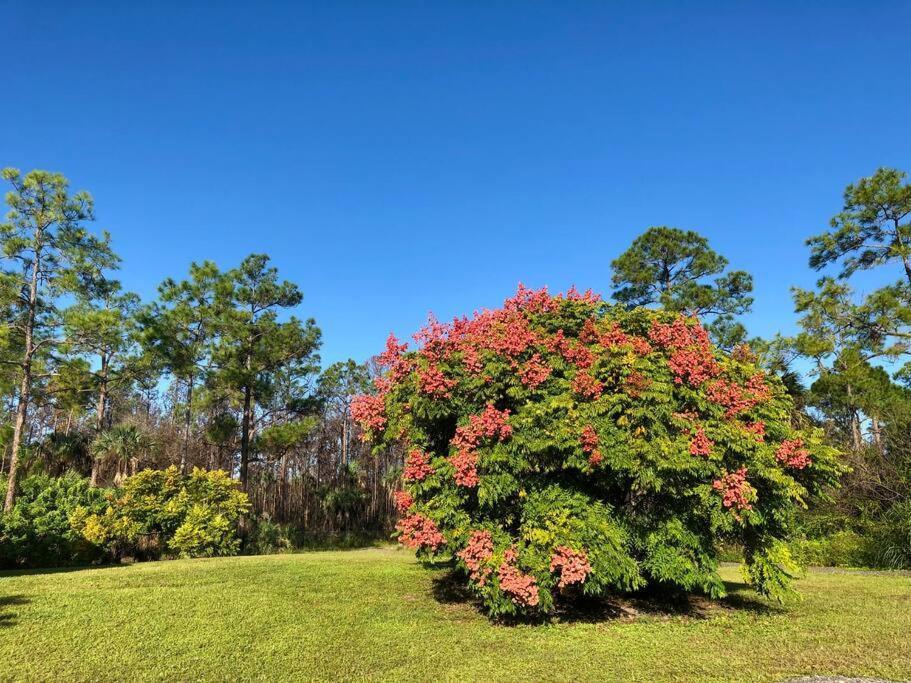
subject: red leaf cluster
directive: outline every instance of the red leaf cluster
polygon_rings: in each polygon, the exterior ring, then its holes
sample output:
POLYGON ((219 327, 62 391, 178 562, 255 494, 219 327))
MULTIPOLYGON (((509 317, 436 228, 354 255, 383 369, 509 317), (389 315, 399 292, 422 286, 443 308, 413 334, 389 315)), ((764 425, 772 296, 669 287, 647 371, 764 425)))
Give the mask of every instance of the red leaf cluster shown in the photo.
POLYGON ((483 530, 472 532, 466 547, 457 553, 458 557, 464 562, 469 571, 470 578, 483 587, 492 572, 491 568, 483 565, 493 556, 493 542, 491 532, 483 530))
POLYGON ((592 569, 586 553, 582 551, 576 551, 566 546, 558 546, 551 557, 550 572, 560 571, 560 579, 557 585, 561 588, 573 584, 583 582, 592 569))
POLYGON ((403 518, 397 523, 396 528, 400 533, 399 542, 411 549, 429 548, 434 551, 445 542, 443 537, 438 528, 432 520, 420 514, 414 514, 403 518))
POLYGON ((803 469, 812 463, 809 452, 804 446, 804 441, 798 438, 783 441, 780 445, 776 452, 776 459, 781 463, 789 467, 796 469, 803 469))
POLYGON ((361 425, 365 430, 377 431, 381 430, 385 427, 387 420, 385 413, 385 400, 383 395, 373 395, 365 394, 356 396, 352 399, 351 408, 351 412, 353 419, 361 425))
POLYGON ((690 455, 709 456, 714 444, 706 435, 702 427, 698 427, 692 439, 690 445, 690 455))
POLYGON ((434 470, 427 455, 421 451, 416 449, 412 449, 407 456, 403 473, 403 478, 407 480, 416 481, 422 481, 427 477, 433 474, 434 470))
POLYGON ((505 552, 505 558, 498 570, 498 577, 500 589, 511 596, 512 600, 520 606, 535 607, 539 601, 539 590, 534 576, 521 572, 515 565, 517 558, 515 550, 511 549, 505 552))
POLYGON ((402 514, 412 507, 414 500, 409 492, 402 490, 397 490, 394 494, 394 501, 396 509, 402 514))
POLYGON ((737 471, 726 473, 719 479, 714 481, 712 485, 714 489, 722 494, 722 503, 725 508, 734 508, 738 510, 752 510, 751 502, 755 495, 755 490, 746 480, 747 471, 746 467, 741 467, 737 471))

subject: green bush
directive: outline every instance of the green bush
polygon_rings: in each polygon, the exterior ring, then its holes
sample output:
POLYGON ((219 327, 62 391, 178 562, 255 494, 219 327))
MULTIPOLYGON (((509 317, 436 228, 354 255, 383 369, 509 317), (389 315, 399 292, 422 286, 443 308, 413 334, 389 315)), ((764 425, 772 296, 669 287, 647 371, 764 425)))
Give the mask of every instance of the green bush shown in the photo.
POLYGON ((237 483, 224 471, 206 471, 195 468, 191 474, 183 475, 173 466, 165 470, 145 470, 127 479, 115 495, 111 495, 106 509, 99 513, 80 508, 71 516, 71 523, 87 540, 105 547, 117 557, 128 555, 148 558, 170 555, 193 557, 237 554, 239 547, 237 521, 250 507, 247 495, 238 489, 237 483))
POLYGON ((855 532, 846 530, 833 533, 824 537, 814 538, 799 538, 791 542, 790 546, 795 558, 800 564, 809 566, 852 567, 863 567, 876 565, 874 543, 864 536, 855 532))
POLYGON ((20 492, 13 510, 9 513, 0 513, 0 568, 65 566, 94 563, 105 558, 105 550, 98 544, 91 542, 71 527, 69 517, 75 509, 79 508, 93 514, 101 512, 106 505, 106 491, 90 488, 88 480, 74 473, 68 473, 58 479, 43 474, 28 476, 20 482, 20 492))
POLYGON ((245 554, 257 555, 283 553, 292 551, 295 547, 290 530, 287 526, 275 522, 268 517, 260 517, 254 523, 249 535, 246 539, 244 546, 245 554))
POLYGON ((906 500, 892 506, 886 514, 882 524, 878 527, 876 535, 876 561, 879 565, 896 569, 911 568, 911 500, 906 500))
POLYGON ((351 413, 378 448, 399 447, 407 453, 397 504, 403 515, 397 526, 400 541, 428 562, 455 561, 491 615, 548 613, 559 600, 581 593, 592 597, 650 586, 667 586, 719 596, 726 590, 717 572, 717 543, 736 543, 744 547, 747 578, 761 594, 782 598, 796 569, 786 543, 796 534, 796 512, 838 479, 837 453, 823 442, 821 429, 796 429, 791 420, 793 404, 780 380, 763 372, 746 348, 728 354, 715 347, 697 320, 671 313, 608 306, 592 293, 558 295, 522 289, 502 307, 443 324, 434 320, 414 336, 420 347, 412 352, 391 336, 379 361, 386 372, 376 380, 376 393, 355 398, 351 413))

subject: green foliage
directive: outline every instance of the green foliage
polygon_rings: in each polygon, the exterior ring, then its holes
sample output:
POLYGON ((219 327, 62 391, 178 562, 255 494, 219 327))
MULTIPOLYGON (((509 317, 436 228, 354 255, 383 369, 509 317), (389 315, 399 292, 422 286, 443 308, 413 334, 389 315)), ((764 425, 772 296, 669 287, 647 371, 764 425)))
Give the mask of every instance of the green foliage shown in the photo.
POLYGON ((101 560, 106 555, 100 546, 87 540, 73 529, 69 521, 70 516, 77 508, 95 514, 101 513, 106 505, 106 491, 90 488, 88 480, 74 473, 68 473, 58 478, 43 475, 32 475, 22 480, 20 494, 12 511, 0 514, 0 567, 46 567, 88 564, 101 560))
POLYGON ((878 564, 895 569, 904 569, 911 568, 911 499, 907 499, 892 506, 885 515, 876 535, 876 557, 878 564))
POLYGON ((817 562, 903 566, 908 564, 907 535, 901 532, 911 498, 911 448, 908 437, 911 420, 911 391, 904 385, 911 374, 911 364, 900 365, 911 353, 911 187, 904 172, 882 167, 872 175, 846 187, 842 211, 832 218, 829 230, 808 240, 811 267, 818 269, 840 265, 838 276, 820 278, 815 291, 793 290, 801 332, 792 342, 794 350, 813 361, 812 372, 816 377, 806 398, 814 419, 821 420, 833 442, 843 447, 850 471, 837 498, 825 516, 828 521, 824 530, 808 529, 808 540, 798 552, 817 562), (892 266, 902 275, 899 280, 859 297, 847 281, 858 271, 892 266), (863 542, 854 543, 854 534, 863 535, 863 542))
POLYGON ((873 566, 877 564, 875 545, 873 539, 852 531, 841 530, 827 535, 810 538, 798 538, 790 543, 791 552, 798 563, 804 566, 846 567, 860 567, 873 566))
POLYGON ((294 543, 287 527, 264 516, 255 520, 250 533, 245 540, 244 547, 245 554, 257 555, 281 553, 290 551, 294 549, 294 543))
POLYGON ((693 313, 711 321, 709 328, 718 342, 728 348, 743 340, 746 330, 735 320, 735 316, 748 312, 752 305, 752 278, 746 271, 732 271, 724 273, 728 263, 727 259, 713 251, 704 237, 695 232, 662 226, 650 228, 634 240, 629 249, 611 263, 615 300, 629 307, 657 305, 667 310, 693 313))
POLYGON ((92 300, 109 285, 104 272, 119 265, 119 259, 111 249, 107 232, 97 236, 87 231, 83 223, 94 219, 92 197, 86 192, 70 194, 68 180, 60 174, 36 170, 23 176, 18 169, 4 168, 0 174, 13 188, 6 196, 9 211, 0 226, 0 253, 5 261, 0 276, 0 295, 8 308, 4 312, 11 337, 2 339, 3 345, 16 351, 15 360, 7 358, 4 363, 16 368, 16 379, 20 379, 4 511, 12 511, 17 491, 20 459, 29 407, 37 390, 41 390, 61 359, 55 352, 61 345, 58 332, 62 322, 59 304, 74 297, 79 301, 92 300), (8 298, 13 291, 19 295, 8 298))
POLYGON ((674 313, 606 306, 591 294, 558 296, 522 290, 502 308, 446 325, 433 322, 418 334, 422 347, 407 353, 391 338, 381 358, 388 372, 378 380, 378 394, 360 398, 353 411, 370 436, 385 445, 399 444, 408 451, 400 504, 407 514, 399 524, 400 540, 430 562, 454 557, 491 614, 549 612, 557 601, 578 591, 596 596, 660 584, 719 597, 725 589, 717 574, 717 543, 738 542, 746 548, 747 574, 758 592, 783 600, 795 571, 786 543, 797 530, 797 512, 835 483, 841 470, 834 450, 825 444, 820 430, 794 428, 791 401, 782 383, 760 370, 748 353, 720 353, 697 321, 674 313))
POLYGON ((107 547, 117 556, 132 554, 155 556, 164 553, 190 557, 236 554, 239 548, 237 521, 250 507, 247 495, 238 489, 237 483, 221 470, 206 471, 195 468, 190 475, 180 475, 178 468, 172 466, 165 470, 145 470, 125 480, 122 488, 109 497, 109 506, 101 513, 78 508, 71 518, 72 525, 90 541, 107 547))
POLYGON ((769 543, 765 543, 757 547, 746 547, 745 552, 746 561, 743 567, 743 574, 747 581, 757 589, 763 595, 780 600, 793 594, 789 583, 798 576, 799 569, 793 558, 790 550, 787 544, 777 538, 769 543))
MULTIPOLYGON (((293 309, 301 303, 303 295, 294 283, 279 280, 277 268, 269 266, 269 257, 262 254, 249 255, 236 269, 226 274, 218 324, 219 340, 213 354, 218 370, 213 381, 228 395, 233 394, 241 405, 241 447, 240 480, 246 484, 250 457, 252 450, 250 436, 255 426, 257 406, 265 406, 278 397, 283 410, 297 417, 307 412, 310 407, 305 398, 308 388, 305 383, 318 369, 318 350, 321 334, 313 319, 302 321, 293 315, 284 321, 278 318, 283 309, 293 309)), ((296 437, 303 438, 313 425, 303 425, 296 437)))
POLYGON ((906 183, 907 174, 892 168, 880 168, 873 175, 848 186, 844 191, 844 210, 831 219, 831 230, 811 238, 807 242, 811 249, 810 266, 819 269, 841 260, 843 277, 848 277, 858 270, 871 268, 897 260, 901 262, 909 280, 911 276, 911 226, 907 219, 911 213, 911 184, 906 183))

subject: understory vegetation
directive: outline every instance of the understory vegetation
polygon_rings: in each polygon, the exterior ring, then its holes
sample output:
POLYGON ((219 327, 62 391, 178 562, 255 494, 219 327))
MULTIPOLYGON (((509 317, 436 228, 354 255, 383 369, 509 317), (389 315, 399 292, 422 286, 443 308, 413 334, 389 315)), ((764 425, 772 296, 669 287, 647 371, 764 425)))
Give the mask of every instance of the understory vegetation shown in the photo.
POLYGON ((725 592, 714 565, 720 556, 745 559, 754 585, 770 595, 784 588, 799 563, 898 568, 911 566, 911 262, 911 187, 902 171, 885 168, 846 187, 843 205, 824 230, 807 240, 809 265, 822 275, 813 290, 793 289, 797 334, 764 338, 751 336, 741 317, 753 306, 753 275, 733 268, 696 232, 665 226, 650 227, 611 263, 612 301, 574 292, 561 298, 525 289, 505 309, 443 326, 433 319, 410 346, 393 338, 380 356, 321 366, 321 329, 304 313, 303 293, 257 253, 227 268, 206 260, 162 282, 154 299, 144 302, 115 279, 121 264, 107 232, 93 230, 94 202, 57 172, 5 170, 7 214, 0 226, 0 395, 0 482, 6 497, 0 519, 0 567, 16 568, 83 565, 124 560, 283 552, 307 548, 364 546, 394 534, 429 557, 440 550, 458 564, 494 614, 557 607, 554 598, 578 592, 604 594, 662 582, 714 596, 725 592), (861 271, 870 271, 861 294, 851 286, 861 271))

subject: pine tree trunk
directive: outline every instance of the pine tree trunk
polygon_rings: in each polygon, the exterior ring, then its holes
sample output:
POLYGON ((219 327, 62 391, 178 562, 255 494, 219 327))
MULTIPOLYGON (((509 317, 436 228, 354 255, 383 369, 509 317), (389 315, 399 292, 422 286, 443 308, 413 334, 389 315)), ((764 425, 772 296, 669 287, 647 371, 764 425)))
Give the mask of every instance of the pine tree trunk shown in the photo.
POLYGON ((244 388, 244 402, 242 424, 240 475, 241 484, 243 489, 247 490, 250 441, 250 435, 252 419, 252 389, 249 385, 244 388))
POLYGON ((32 360, 34 353, 34 332, 38 294, 38 285, 40 269, 41 239, 40 230, 36 230, 35 241, 35 258, 32 265, 31 279, 29 286, 29 299, 26 319, 22 373, 12 443, 7 489, 4 506, 4 511, 9 512, 13 508, 17 491, 19 455, 22 439, 23 430, 25 426, 32 385, 32 360))
POLYGON ((192 402, 194 386, 194 378, 191 376, 188 380, 186 396, 185 425, 184 423, 184 436, 179 463, 179 467, 181 474, 185 474, 191 433, 192 413, 192 402))
MULTIPOLYGON (((101 361, 99 394, 96 409, 96 435, 100 435, 104 429, 107 395, 108 363, 106 354, 103 354, 101 361)), ((100 462, 98 458, 93 459, 90 481, 90 487, 97 487, 99 474, 100 462)))

